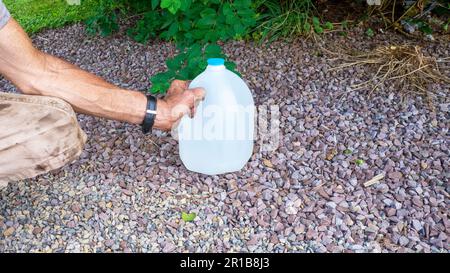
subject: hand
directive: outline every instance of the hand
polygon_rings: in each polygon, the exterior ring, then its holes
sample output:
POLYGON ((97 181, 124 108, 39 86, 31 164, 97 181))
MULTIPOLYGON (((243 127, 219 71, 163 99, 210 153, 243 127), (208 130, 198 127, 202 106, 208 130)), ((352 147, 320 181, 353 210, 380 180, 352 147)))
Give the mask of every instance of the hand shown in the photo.
POLYGON ((188 82, 179 80, 174 80, 169 88, 165 97, 157 100, 157 113, 155 118, 154 127, 161 130, 167 131, 171 130, 184 115, 189 114, 192 118, 195 113, 195 108, 205 95, 204 89, 200 88, 188 89, 188 82))

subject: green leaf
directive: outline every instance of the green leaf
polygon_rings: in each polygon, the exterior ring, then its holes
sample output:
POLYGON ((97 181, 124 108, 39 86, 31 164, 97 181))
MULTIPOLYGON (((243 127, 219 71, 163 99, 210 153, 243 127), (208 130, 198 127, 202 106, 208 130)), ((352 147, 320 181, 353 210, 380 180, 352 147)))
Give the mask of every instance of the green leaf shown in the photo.
POLYGON ((202 53, 202 47, 199 43, 193 45, 186 51, 188 51, 189 59, 189 61, 195 58, 198 58, 202 53))
POLYGON ((324 28, 329 30, 333 30, 334 28, 333 24, 331 22, 327 21, 324 26, 324 28))
POLYGON ((174 58, 167 60, 166 63, 167 67, 171 70, 178 70, 183 65, 184 61, 182 58, 183 57, 179 55, 174 58))
POLYGON ((311 26, 308 22, 305 22, 304 26, 303 24, 303 28, 305 33, 309 33, 311 30, 311 26))
POLYGON ((318 26, 315 26, 314 29, 317 34, 320 34, 324 32, 322 31, 324 31, 322 27, 318 26))
POLYGON ((161 8, 169 10, 170 13, 174 14, 180 9, 181 5, 181 0, 161 0, 161 8))
POLYGON ((207 58, 216 57, 220 55, 221 55, 221 47, 216 44, 209 44, 205 49, 205 51, 204 51, 207 58))
POLYGON ((200 15, 201 17, 216 16, 216 10, 215 10, 211 8, 207 8, 203 9, 200 13, 200 15))
POLYGON ((192 35, 194 39, 198 40, 202 40, 205 36, 207 32, 206 30, 202 29, 193 29, 191 32, 192 35))
POLYGON ((313 27, 315 32, 319 34, 323 33, 324 30, 323 29, 321 26, 320 21, 318 17, 313 17, 312 20, 313 27))
POLYGON ((172 23, 166 33, 166 34, 168 37, 169 38, 173 38, 178 31, 179 30, 179 26, 177 21, 173 22, 175 23, 172 23))
POLYGON ((241 17, 251 17, 253 14, 252 10, 248 9, 244 9, 240 10, 237 10, 237 14, 241 17))
POLYGON ((209 15, 204 17, 203 17, 198 20, 197 22, 197 26, 201 27, 205 27, 208 28, 212 25, 214 25, 216 21, 216 17, 213 15, 209 15))
POLYGON ((155 10, 158 6, 160 4, 160 0, 151 0, 151 6, 152 10, 155 10))
POLYGON ((232 13, 231 15, 227 15, 225 16, 226 20, 226 23, 230 25, 233 25, 235 22, 235 17, 232 13))
POLYGON ((189 76, 190 75, 190 71, 188 67, 185 68, 179 71, 176 77, 177 79, 182 80, 191 80, 189 76))
POLYGON ((320 27, 320 21, 318 17, 313 17, 312 20, 313 25, 316 29, 316 27, 320 27))
POLYGON ((343 153, 344 155, 348 155, 352 154, 352 150, 348 149, 344 150, 343 153))
POLYGON ((374 31, 370 28, 369 27, 366 31, 366 35, 369 37, 373 37, 374 35, 374 31))
POLYGON ((214 32, 207 32, 204 38, 204 41, 209 42, 210 42, 214 43, 218 41, 219 37, 218 38, 218 33, 214 32))
POLYGON ((426 23, 424 23, 420 28, 421 31, 426 34, 432 34, 433 32, 432 28, 426 23))
POLYGON ((189 9, 192 2, 192 0, 181 0, 180 10, 183 11, 187 11, 189 9))
POLYGON ((236 67, 236 64, 232 62, 226 61, 225 64, 226 68, 232 71, 234 71, 236 67))
POLYGON ((225 16, 233 16, 233 14, 234 14, 232 9, 230 3, 226 2, 227 3, 224 3, 222 7, 222 11, 225 16))
POLYGON ((183 221, 188 222, 192 222, 196 217, 196 213, 190 213, 182 212, 182 215, 181 216, 183 221))
POLYGON ((235 24, 234 24, 233 28, 235 32, 237 35, 241 35, 244 34, 245 30, 244 26, 242 24, 238 23, 237 23, 235 24))
POLYGON ((164 29, 171 25, 175 20, 175 17, 173 16, 168 16, 166 20, 166 22, 165 20, 161 27, 161 29, 164 29))
POLYGON ((364 160, 360 159, 356 159, 358 160, 355 160, 355 164, 358 166, 360 166, 364 164, 364 160))

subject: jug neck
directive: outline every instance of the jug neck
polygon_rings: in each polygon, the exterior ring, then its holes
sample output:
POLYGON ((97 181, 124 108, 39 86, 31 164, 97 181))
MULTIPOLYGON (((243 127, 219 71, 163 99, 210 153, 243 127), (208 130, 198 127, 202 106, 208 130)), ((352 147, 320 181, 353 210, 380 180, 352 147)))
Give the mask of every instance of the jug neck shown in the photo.
POLYGON ((221 71, 226 69, 225 65, 207 65, 206 70, 209 71, 221 71))

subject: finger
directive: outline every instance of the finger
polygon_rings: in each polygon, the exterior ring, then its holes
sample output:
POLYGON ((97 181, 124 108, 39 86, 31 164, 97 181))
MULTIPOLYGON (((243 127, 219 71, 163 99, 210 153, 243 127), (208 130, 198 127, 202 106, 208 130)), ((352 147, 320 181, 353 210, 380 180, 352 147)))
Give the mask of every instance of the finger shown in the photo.
POLYGON ((192 117, 194 117, 199 104, 200 104, 201 101, 200 100, 196 100, 194 103, 194 105, 191 109, 191 113, 192 117))
POLYGON ((196 110, 196 108, 198 107, 194 106, 190 109, 190 118, 193 118, 195 116, 196 110))
POLYGON ((195 108, 204 96, 205 92, 203 88, 196 88, 192 89, 189 89, 185 91, 182 95, 182 97, 180 103, 188 108, 191 115, 190 115, 192 118, 194 111, 195 113, 195 108))
POLYGON ((174 80, 173 85, 174 83, 174 88, 179 89, 180 89, 184 90, 188 88, 188 84, 187 81, 178 80, 174 80))
POLYGON ((204 88, 200 88, 200 87, 198 88, 188 89, 188 91, 192 92, 194 96, 194 98, 197 102, 197 100, 202 100, 205 96, 206 92, 204 88))
POLYGON ((183 90, 187 89, 187 83, 186 81, 178 80, 173 80, 167 92, 169 94, 177 94, 183 92, 183 90))
POLYGON ((195 93, 193 90, 195 89, 187 89, 189 90, 185 90, 185 91, 182 95, 181 99, 181 103, 184 104, 190 108, 192 108, 197 100, 195 93))

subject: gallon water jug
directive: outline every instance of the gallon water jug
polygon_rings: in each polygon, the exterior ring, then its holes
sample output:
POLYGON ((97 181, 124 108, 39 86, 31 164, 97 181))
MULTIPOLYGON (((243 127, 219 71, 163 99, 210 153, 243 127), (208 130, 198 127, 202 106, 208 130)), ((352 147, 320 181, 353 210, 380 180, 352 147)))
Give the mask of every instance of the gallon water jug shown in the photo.
POLYGON ((211 175, 237 171, 243 167, 252 155, 253 147, 254 119, 254 102, 250 90, 242 79, 234 73, 226 69, 223 58, 208 59, 208 67, 190 83, 189 88, 201 87, 205 89, 205 98, 197 107, 195 116, 191 118, 187 116, 183 117, 178 128, 179 148, 180 157, 187 169, 196 172, 211 175))

